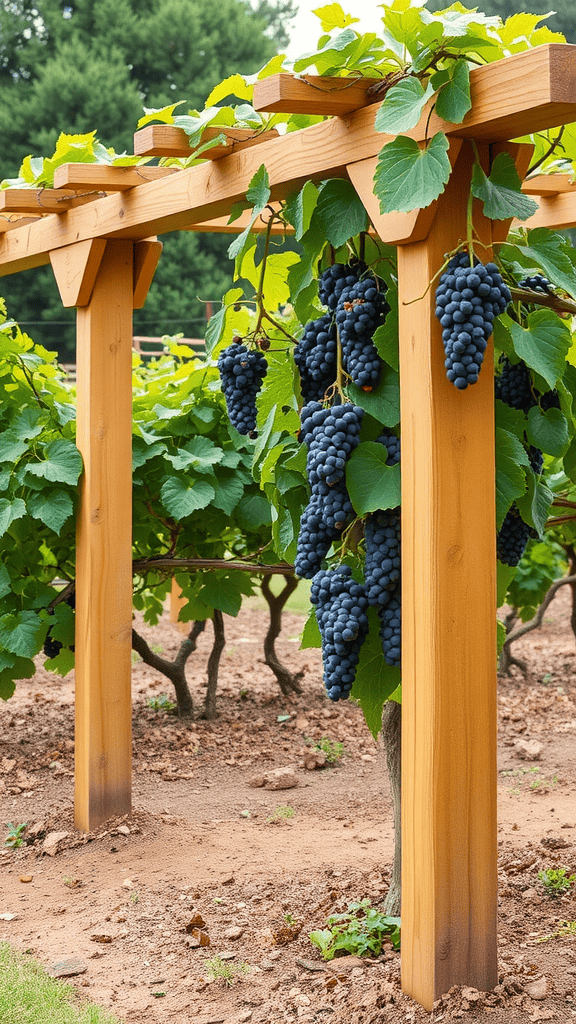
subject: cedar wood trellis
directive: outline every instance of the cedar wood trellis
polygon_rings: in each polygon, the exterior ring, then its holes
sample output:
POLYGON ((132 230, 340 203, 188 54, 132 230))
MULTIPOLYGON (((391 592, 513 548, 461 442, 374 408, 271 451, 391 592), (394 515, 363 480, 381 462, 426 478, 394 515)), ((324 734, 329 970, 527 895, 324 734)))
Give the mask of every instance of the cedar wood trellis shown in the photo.
MULTIPOLYGON (((474 139, 486 166, 490 149, 511 151, 523 179, 529 164, 531 148, 507 140, 576 120, 576 47, 552 43, 471 71, 472 107, 461 125, 446 124, 426 111, 411 136, 420 142, 440 129, 447 133, 454 172, 443 196, 427 210, 381 215, 372 190, 373 171, 384 137, 373 129, 378 100, 365 79, 345 88, 338 79, 300 81, 283 74, 258 83, 254 103, 259 110, 316 113, 335 117, 282 138, 227 129, 229 144, 204 154, 211 159, 186 171, 70 164, 57 169, 54 190, 0 192, 0 208, 20 218, 3 224, 0 236, 0 276, 52 262, 64 306, 77 306, 78 444, 84 463, 77 531, 76 748, 76 824, 85 830, 131 808, 131 367, 132 309, 143 305, 162 247, 152 236, 178 229, 224 230, 230 206, 244 198, 249 182, 262 163, 269 172, 272 201, 282 199, 309 180, 349 175, 381 239, 398 246, 402 437, 403 652, 403 851, 402 988, 429 1009, 437 995, 459 983, 490 990, 497 982, 497 909, 494 428, 493 381, 488 359, 478 384, 462 394, 446 380, 430 281, 451 249, 466 235, 466 208, 474 139)), ((576 223, 576 189, 566 176, 533 178, 524 189, 543 198, 528 226, 566 227, 576 223)), ((154 155, 189 153, 186 135, 171 126, 148 126, 135 136, 135 152, 154 155)), ((503 240, 510 225, 486 220, 475 203, 475 228, 484 244, 503 240)))

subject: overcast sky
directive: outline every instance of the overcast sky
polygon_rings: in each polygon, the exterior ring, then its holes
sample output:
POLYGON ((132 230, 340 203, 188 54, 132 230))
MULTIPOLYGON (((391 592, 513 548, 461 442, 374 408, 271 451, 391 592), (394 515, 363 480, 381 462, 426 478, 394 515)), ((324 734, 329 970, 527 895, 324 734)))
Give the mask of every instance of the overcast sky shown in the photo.
MULTIPOLYGON (((322 33, 320 22, 317 16, 310 13, 315 9, 328 5, 331 0, 300 0, 298 13, 295 19, 291 37, 291 41, 287 49, 288 55, 293 58, 301 54, 314 49, 317 40, 322 33)), ((340 0, 340 5, 344 11, 360 19, 359 23, 352 26, 355 30, 362 32, 381 30, 381 18, 382 12, 375 0, 340 0)))

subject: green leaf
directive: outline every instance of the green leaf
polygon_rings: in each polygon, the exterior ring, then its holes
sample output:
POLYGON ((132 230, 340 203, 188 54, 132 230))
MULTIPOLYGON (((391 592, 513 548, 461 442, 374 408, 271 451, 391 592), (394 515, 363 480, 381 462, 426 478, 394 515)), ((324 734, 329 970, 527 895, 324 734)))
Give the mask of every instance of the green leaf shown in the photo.
POLYGON ((381 358, 397 372, 399 368, 399 348, 398 315, 397 304, 392 303, 391 308, 387 315, 384 323, 377 328, 372 340, 381 358))
POLYGON ((356 191, 350 181, 346 179, 329 179, 322 188, 318 197, 317 206, 317 212, 325 231, 326 239, 337 249, 351 237, 368 230, 368 217, 365 209, 356 191))
POLYGON ((399 668, 386 665, 383 655, 381 638, 379 634, 380 622, 376 609, 370 608, 368 613, 370 629, 369 634, 361 649, 359 662, 351 694, 353 698, 359 701, 368 727, 375 740, 382 728, 382 707, 401 683, 401 673, 399 668))
POLYGON ((28 509, 33 518, 41 520, 47 527, 59 535, 63 525, 73 513, 73 505, 70 495, 62 490, 55 490, 32 493, 28 496, 28 509))
POLYGON ((348 397, 357 405, 363 408, 384 426, 395 427, 400 421, 400 402, 398 373, 391 369, 382 373, 379 385, 371 392, 366 392, 352 383, 347 386, 348 397))
POLYGON ((40 408, 32 407, 26 407, 15 417, 11 424, 11 431, 21 439, 28 439, 38 436, 43 430, 45 416, 40 408))
POLYGON ((33 658, 40 651, 46 632, 46 626, 40 619, 37 613, 32 611, 22 611, 16 614, 8 614, 0 617, 0 647, 12 653, 27 658, 33 658))
POLYGON ((0 699, 7 701, 12 697, 16 689, 13 675, 10 669, 5 669, 0 671, 0 699))
POLYGON ((511 260, 517 259, 527 269, 541 269, 548 278, 556 285, 566 290, 571 297, 576 298, 576 268, 570 258, 571 247, 567 239, 557 233, 545 228, 540 228, 528 231, 528 245, 514 245, 506 244, 501 247, 501 254, 503 258, 511 260))
POLYGON ((354 451, 347 462, 346 471, 347 488, 354 508, 358 516, 381 509, 384 510, 397 507, 401 504, 400 483, 400 466, 386 467, 388 454, 384 446, 375 442, 362 442, 354 451))
POLYGON ((234 96, 238 99, 243 100, 252 101, 253 93, 253 85, 247 83, 244 77, 240 73, 235 73, 217 84, 207 98, 205 103, 206 107, 216 106, 229 96, 234 96))
POLYGON ((545 379, 552 390, 564 372, 567 355, 571 345, 571 335, 568 325, 550 310, 541 308, 529 315, 526 329, 514 321, 509 321, 516 354, 545 379))
POLYGON ((507 636, 506 627, 504 623, 499 619, 497 619, 497 657, 499 657, 504 645, 507 636))
POLYGON ((313 182, 307 181, 303 188, 294 196, 287 201, 284 212, 287 219, 295 228, 295 237, 297 241, 300 241, 305 233, 309 228, 312 216, 316 207, 318 196, 318 189, 313 182))
POLYGON ((45 460, 39 463, 28 464, 27 473, 44 478, 51 482, 58 482, 76 485, 82 470, 82 458, 77 448, 72 442, 65 439, 58 439, 47 446, 45 450, 45 460))
POLYGON ((75 654, 67 647, 63 647, 55 658, 47 659, 44 663, 44 668, 48 671, 54 672, 64 678, 67 674, 75 668, 75 654))
POLYGON ((200 509, 207 507, 215 496, 214 488, 204 480, 195 480, 191 486, 184 479, 175 477, 167 480, 162 486, 160 494, 162 503, 171 516, 177 521, 200 509))
POLYGON ((226 515, 231 515, 244 493, 244 485, 235 473, 231 473, 225 476, 219 474, 215 483, 212 483, 215 493, 212 501, 212 505, 224 511, 226 515))
POLYGON ((489 178, 478 163, 474 164, 471 189, 473 195, 484 203, 484 215, 494 220, 503 220, 515 217, 520 220, 525 220, 536 212, 538 205, 534 200, 522 193, 520 179, 514 162, 510 154, 503 152, 496 156, 489 178))
MULTIPOLYGON (((454 124, 460 124, 471 107, 469 68, 468 62, 463 59, 450 64, 446 72, 448 80, 440 89, 435 106, 435 113, 444 120, 454 124)), ((433 87, 438 88, 435 75, 432 80, 433 87)))
POLYGON ((54 621, 49 623, 52 637, 60 642, 66 647, 70 647, 74 645, 75 641, 75 612, 64 602, 60 602, 54 609, 53 615, 51 617, 54 621))
POLYGON ((15 462, 28 450, 28 446, 13 430, 6 430, 0 437, 0 462, 15 462))
POLYGON ((12 583, 10 575, 5 565, 0 564, 0 599, 12 591, 12 583))
POLYGON ((260 494, 246 495, 239 503, 235 511, 235 519, 240 529, 246 532, 255 532, 259 530, 264 526, 269 526, 272 522, 272 517, 269 502, 260 494))
POLYGON ((526 487, 526 477, 522 466, 529 466, 525 449, 515 436, 502 429, 496 429, 495 435, 496 445, 496 530, 500 529, 507 512, 515 499, 524 494, 526 487))
POLYGON ((528 438, 531 443, 544 452, 555 457, 561 457, 567 449, 569 441, 568 423, 561 410, 554 408, 550 409, 546 412, 542 412, 537 406, 528 411, 528 438))
POLYGON ((447 153, 449 145, 447 138, 442 132, 438 132, 431 140, 428 145, 422 148, 412 139, 402 136, 387 144, 380 151, 374 179, 374 192, 380 202, 380 209, 382 213, 394 211, 406 212, 414 209, 428 207, 443 191, 452 171, 447 153))
POLYGON ((497 607, 499 608, 506 603, 506 598, 509 587, 517 572, 517 567, 511 567, 506 565, 498 560, 497 563, 497 607))
POLYGON ((417 78, 409 77, 402 80, 388 91, 376 115, 375 122, 375 129, 380 132, 395 135, 408 131, 417 125, 424 107, 436 90, 429 82, 425 90, 417 78))
POLYGON ((525 494, 515 500, 523 521, 536 529, 541 539, 544 539, 544 529, 554 495, 542 481, 537 479, 533 474, 529 474, 527 480, 527 489, 525 494))
POLYGON ((26 513, 26 505, 22 499, 17 498, 12 501, 5 499, 0 499, 0 538, 5 534, 12 522, 23 517, 26 513))
POLYGON ((303 629, 300 647, 300 649, 317 648, 321 648, 321 637, 317 621, 314 607, 312 607, 309 614, 303 629))
POLYGON ((251 180, 246 193, 246 200, 254 207, 247 228, 229 245, 228 254, 230 259, 234 259, 242 252, 250 234, 251 228, 270 199, 270 186, 268 172, 262 164, 251 180))

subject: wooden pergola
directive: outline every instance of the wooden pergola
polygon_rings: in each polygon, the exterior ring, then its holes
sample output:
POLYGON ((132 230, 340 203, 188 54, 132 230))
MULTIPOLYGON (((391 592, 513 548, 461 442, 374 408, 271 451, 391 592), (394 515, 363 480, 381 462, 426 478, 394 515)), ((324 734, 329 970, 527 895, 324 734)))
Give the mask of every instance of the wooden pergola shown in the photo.
MULTIPOLYGON (((0 237, 0 276, 51 263, 64 305, 77 307, 78 443, 84 462, 77 531, 75 824, 84 830, 131 809, 131 646, 132 600, 131 510, 131 369, 132 309, 143 305, 162 248, 155 235, 178 230, 224 230, 231 206, 244 199, 251 179, 263 163, 269 174, 272 201, 280 201, 308 181, 349 176, 382 240, 398 246, 402 455, 403 667, 402 807, 403 845, 402 975, 403 990, 427 1007, 454 983, 490 989, 497 983, 496 646, 494 392, 489 358, 476 386, 461 393, 447 381, 430 283, 447 253, 466 236, 465 220, 473 153, 467 139, 474 139, 485 167, 495 151, 510 151, 523 179, 532 148, 509 140, 576 120, 576 47, 552 43, 471 71, 472 107, 461 125, 447 124, 425 110, 417 127, 407 134, 420 142, 442 129, 448 135, 453 172, 445 192, 429 209, 381 215, 371 184, 378 153, 387 138, 373 129, 377 106, 366 80, 340 92, 335 79, 301 81, 284 74, 257 83, 254 104, 259 110, 332 114, 331 119, 286 136, 229 130, 227 144, 206 152, 207 162, 182 172, 159 168, 69 164, 57 169, 54 190, 0 192, 0 210, 19 218, 3 222, 0 237)), ((565 227, 576 223, 576 189, 561 175, 531 179, 524 190, 540 197, 540 207, 527 226, 565 227)), ((145 155, 182 155, 190 152, 184 132, 159 124, 136 133, 135 152, 145 155)), ((484 219, 476 202, 473 216, 477 233, 486 246, 505 238, 510 225, 484 219)))

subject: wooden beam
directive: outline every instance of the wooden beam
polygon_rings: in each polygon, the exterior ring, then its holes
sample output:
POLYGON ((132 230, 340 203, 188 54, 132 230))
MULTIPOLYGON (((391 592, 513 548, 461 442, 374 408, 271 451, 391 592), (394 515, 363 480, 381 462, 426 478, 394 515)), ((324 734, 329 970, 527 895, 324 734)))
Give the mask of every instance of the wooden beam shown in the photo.
POLYGON ((163 244, 156 239, 150 239, 135 243, 134 250, 134 275, 133 308, 138 309, 143 307, 161 255, 163 244))
MULTIPOLYGON (((90 237, 144 238, 225 216, 233 204, 244 199, 252 177, 263 163, 269 174, 272 201, 282 199, 300 188, 307 181, 347 175, 346 165, 375 156, 388 137, 373 130, 377 103, 344 117, 331 119, 213 162, 207 162, 160 181, 146 183, 126 195, 112 195, 90 204, 88 208, 70 211, 65 218, 52 218, 0 235, 0 276, 47 263, 49 250, 90 237)), ((563 121, 576 121, 576 46, 547 44, 473 71, 475 107, 462 126, 449 125, 431 116, 429 134, 443 126, 451 137, 467 135, 497 141, 553 126, 563 121)), ((426 137, 426 116, 410 134, 421 141, 426 137)))
POLYGON ((67 307, 85 307, 90 301, 94 285, 107 244, 105 240, 96 238, 80 242, 63 248, 57 249, 50 253, 50 260, 63 305, 67 307))
POLYGON ((512 228, 522 227, 529 229, 544 227, 554 229, 570 228, 576 226, 576 192, 572 191, 549 196, 541 196, 539 203, 539 208, 532 217, 525 221, 513 221, 512 228))
POLYGON ((524 181, 522 185, 522 190, 525 194, 537 196, 550 196, 557 195, 561 193, 576 191, 576 185, 571 174, 543 174, 536 175, 524 181))
MULTIPOLYGON (((144 156, 175 157, 187 157, 193 155, 195 149, 191 148, 188 135, 183 129, 168 125, 149 125, 134 134, 134 150, 136 154, 144 156)), ((200 160, 216 160, 234 151, 253 146, 278 136, 278 132, 274 129, 266 131, 220 126, 209 126, 202 132, 200 146, 215 139, 220 135, 224 135, 227 141, 223 144, 218 144, 200 154, 200 160)))
MULTIPOLYGON (((384 214, 380 213, 380 203, 373 191, 373 183, 378 157, 374 157, 367 160, 348 165, 347 169, 350 179, 365 207, 372 223, 382 241, 392 245, 401 245, 411 241, 419 241, 426 238, 436 215, 438 200, 423 209, 416 209, 407 213, 392 212, 384 214)), ((449 157, 452 168, 462 145, 462 140, 453 138, 450 142, 449 157)))
POLYGON ((0 211, 7 213, 56 213, 61 214, 78 206, 82 206, 101 197, 101 193, 97 192, 82 196, 71 196, 69 192, 64 190, 44 188, 36 190, 28 189, 6 189, 0 191, 0 211))
POLYGON ((253 108, 262 112, 275 112, 300 113, 312 115, 344 115, 376 101, 368 95, 370 88, 383 85, 381 79, 361 78, 339 78, 314 76, 296 77, 291 74, 281 73, 254 83, 253 108))
POLYGON ((131 383, 133 272, 133 243, 113 241, 107 244, 89 305, 77 311, 77 443, 84 461, 77 526, 76 597, 76 674, 75 827, 90 831, 112 816, 131 812, 131 689, 132 569, 131 552, 131 383))
POLYGON ((1 233, 25 226, 26 225, 32 223, 40 218, 36 216, 28 216, 15 214, 14 216, 8 217, 0 217, 0 233, 1 233))
POLYGON ((148 181, 161 179, 178 172, 177 168, 151 166, 125 166, 111 167, 107 165, 82 163, 80 164, 64 164, 55 169, 54 180, 54 188, 62 190, 81 190, 90 189, 107 192, 125 191, 138 186, 148 181))
MULTIPOLYGON (((493 369, 490 344, 478 383, 460 392, 446 379, 440 326, 434 315, 434 287, 428 287, 450 249, 466 236, 466 210, 472 162, 471 146, 463 147, 426 241, 411 243, 398 249, 400 362, 402 437, 402 678, 403 682, 402 791, 402 989, 431 1011, 434 1000, 453 985, 469 985, 485 992, 497 984, 496 670, 496 562, 493 369)), ((473 222, 483 244, 490 244, 490 223, 481 216, 476 202, 473 222)))

